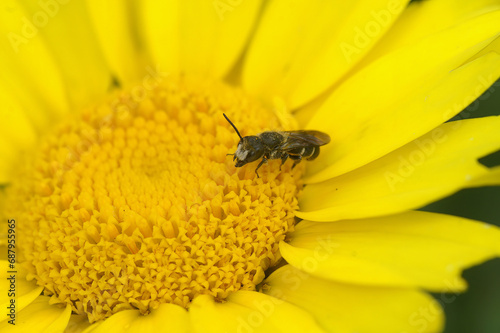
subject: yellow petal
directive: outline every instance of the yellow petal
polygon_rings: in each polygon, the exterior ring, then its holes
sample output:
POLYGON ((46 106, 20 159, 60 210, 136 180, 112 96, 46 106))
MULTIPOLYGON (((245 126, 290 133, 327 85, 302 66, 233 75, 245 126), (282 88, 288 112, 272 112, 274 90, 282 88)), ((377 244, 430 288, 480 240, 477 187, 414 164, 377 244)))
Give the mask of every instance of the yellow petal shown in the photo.
POLYGON ((90 0, 86 2, 92 24, 96 32, 97 39, 111 70, 117 77, 120 82, 124 87, 139 80, 142 73, 137 42, 133 35, 134 21, 132 16, 133 8, 131 1, 115 0, 108 1, 90 0))
POLYGON ((117 313, 103 321, 97 323, 88 327, 84 332, 87 333, 114 333, 129 332, 134 333, 138 332, 151 333, 155 333, 162 328, 166 331, 174 333, 183 333, 189 331, 189 324, 187 311, 182 307, 172 304, 161 304, 158 309, 152 310, 150 314, 144 316, 135 310, 125 310, 117 313))
POLYGON ((30 148, 35 142, 37 135, 29 120, 23 110, 18 107, 20 106, 16 103, 9 104, 6 100, 2 99, 2 94, 0 91, 0 101, 2 108, 0 111, 0 116, 2 120, 0 124, 0 136, 20 151, 30 148), (11 112, 4 112, 8 110, 11 112))
POLYGON ((143 34, 154 63, 158 63, 162 70, 177 72, 181 71, 196 75, 219 78, 227 74, 240 55, 246 43, 257 16, 261 4, 261 0, 235 1, 197 1, 141 1, 141 8, 143 27, 143 34))
POLYGON ((428 333, 441 332, 443 325, 443 314, 440 305, 431 297, 419 291, 402 289, 360 286, 333 282, 311 276, 288 265, 274 271, 264 283, 263 291, 267 294, 287 301, 298 306, 311 314, 327 332, 346 333, 360 332, 367 333, 428 333))
POLYGON ((298 307, 273 297, 268 296, 261 293, 249 291, 238 291, 230 295, 226 302, 222 303, 216 303, 210 296, 204 295, 195 298, 189 310, 195 333, 244 332, 267 332, 271 333, 280 332, 286 333, 319 332, 324 332, 317 325, 314 320, 309 314, 298 307))
POLYGON ((390 30, 375 46, 360 63, 358 67, 362 67, 383 55, 389 53, 401 47, 412 44, 428 36, 460 24, 469 19, 500 9, 500 3, 496 0, 461 1, 451 0, 435 0, 431 1, 413 1, 398 19, 390 30))
MULTIPOLYGON (((32 281, 26 281, 26 274, 25 270, 17 264, 15 265, 14 269, 9 269, 9 262, 5 260, 1 260, 0 263, 1 270, 0 271, 0 289, 2 292, 0 295, 0 305, 2 309, 7 309, 13 298, 15 301, 15 308, 18 313, 31 303, 39 296, 43 289, 43 287, 37 285, 32 281), (15 288, 11 288, 13 281, 15 284, 15 288)), ((1 320, 11 319, 6 317, 7 311, 2 314, 1 320)))
POLYGON ((31 106, 26 110, 33 110, 34 115, 44 112, 48 115, 60 115, 67 111, 67 98, 63 79, 58 65, 46 43, 39 35, 39 29, 31 22, 32 16, 15 0, 3 1, 3 5, 0 9, 0 31, 5 38, 0 39, 0 80, 7 86, 2 88, 25 105, 31 106))
POLYGON ((103 332, 111 332, 109 333, 117 332, 121 332, 132 324, 136 319, 142 319, 140 313, 136 310, 124 310, 115 314, 103 321, 101 321, 87 327, 82 333, 87 333, 94 332, 92 333, 103 332))
POLYGON ((81 333, 85 331, 90 325, 90 324, 86 315, 84 314, 78 315, 72 314, 69 321, 64 333, 81 333))
POLYGON ((452 117, 465 108, 484 92, 500 75, 500 55, 493 52, 466 64, 463 63, 492 42, 498 31, 498 23, 500 19, 500 11, 486 14, 402 48, 381 57, 346 80, 330 97, 314 115, 307 128, 324 131, 332 137, 331 143, 324 148, 323 152, 308 170, 310 176, 307 181, 318 182, 352 170, 376 159, 420 136, 452 117))
POLYGON ((500 54, 500 34, 498 34, 491 42, 491 43, 486 46, 478 52, 464 62, 464 64, 466 64, 485 55, 486 55, 491 52, 496 52, 494 53, 500 54))
POLYGON ((11 179, 14 166, 12 162, 18 158, 17 150, 16 152, 14 145, 13 147, 5 138, 0 138, 0 154, 1 158, 0 163, 0 185, 8 184, 11 179))
POLYGON ((494 184, 498 183, 489 176, 490 169, 478 163, 477 159, 500 149, 500 116, 457 121, 444 124, 426 135, 367 165, 345 174, 321 183, 306 186, 299 200, 301 211, 295 214, 304 219, 316 221, 330 221, 378 216, 395 213, 417 208, 448 195, 462 188, 470 186, 486 185, 488 178, 494 184))
POLYGON ((471 266, 500 255, 500 229, 490 225, 452 216, 415 211, 401 214, 369 219, 332 222, 302 222, 298 224, 297 230, 290 235, 290 243, 280 243, 280 252, 289 264, 315 276, 340 282, 368 285, 404 287, 418 287, 433 291, 463 291, 467 283, 460 278, 461 271, 471 266))
MULTIPOLYGON (((412 1, 409 5, 397 19, 391 27, 375 45, 361 60, 353 69, 351 73, 355 72, 371 63, 378 58, 404 46, 414 44, 419 40, 430 35, 455 25, 460 24, 466 20, 498 9, 500 5, 497 0, 460 1, 458 4, 456 0, 434 0, 432 1, 412 1)), ((299 109, 294 113, 299 120, 305 126, 320 106, 335 87, 332 87, 311 103, 299 109)), ((486 54, 490 49, 486 48, 464 62, 469 62, 486 54)), ((495 40, 500 44, 500 36, 495 40)), ((498 44, 496 48, 498 51, 498 44)))
POLYGON ((36 129, 33 125, 32 121, 19 101, 15 99, 11 92, 7 90, 7 84, 0 80, 0 105, 2 105, 0 112, 0 137, 0 185, 9 182, 11 178, 11 173, 17 162, 19 155, 30 148, 35 144, 37 137, 36 129))
POLYGON ((50 297, 44 296, 40 296, 23 309, 16 313, 15 321, 15 325, 11 325, 7 320, 0 322, 0 331, 5 332, 37 332, 52 333, 63 332, 68 324, 69 319, 71 315, 71 308, 69 305, 64 308, 49 304, 50 297))
POLYGON ((250 92, 270 100, 275 96, 282 96, 291 109, 306 103, 334 84, 338 80, 358 61, 363 57, 392 24, 406 5, 407 1, 361 0, 352 2, 338 1, 302 1, 292 2, 284 0, 270 2, 266 7, 261 21, 249 49, 243 73, 243 85, 250 92))
MULTIPOLYGON (((33 96, 22 95, 28 92, 26 90, 23 94, 19 94, 13 89, 11 79, 7 82, 0 79, 0 102, 4 107, 0 116, 3 118, 2 125, 9 129, 9 137, 14 136, 17 143, 18 140, 22 147, 31 145, 39 134, 44 132, 53 118, 51 116, 52 112, 48 112, 42 102, 33 96), (21 133, 15 133, 18 127, 21 133)), ((29 83, 24 82, 24 90, 29 83)))
POLYGON ((157 64, 164 70, 170 72, 176 72, 180 71, 180 42, 179 19, 179 1, 167 1, 145 0, 139 3, 140 11, 140 33, 153 63, 157 64))
POLYGON ((500 166, 496 166, 498 167, 491 168, 489 172, 471 181, 471 182, 468 187, 496 186, 500 186, 500 166))
POLYGON ((33 0, 25 1, 17 0, 26 8, 27 16, 37 31, 35 39, 39 38, 45 41, 59 68, 63 78, 66 92, 72 107, 78 109, 105 95, 111 83, 111 75, 91 25, 85 1, 43 1, 33 0))

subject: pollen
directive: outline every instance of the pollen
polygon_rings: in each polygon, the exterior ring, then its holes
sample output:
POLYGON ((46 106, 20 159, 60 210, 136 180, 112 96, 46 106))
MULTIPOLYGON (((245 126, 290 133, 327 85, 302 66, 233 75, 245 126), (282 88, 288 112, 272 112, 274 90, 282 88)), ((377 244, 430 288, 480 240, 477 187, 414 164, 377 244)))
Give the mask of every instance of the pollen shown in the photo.
POLYGON ((243 92, 219 82, 210 82, 184 77, 168 78, 152 87, 117 91, 100 104, 76 113, 41 140, 37 149, 20 163, 15 180, 3 192, 3 212, 17 221, 19 261, 29 270, 28 278, 41 285, 53 304, 70 305, 74 314, 85 314, 91 323, 103 319, 121 310, 136 309, 145 314, 163 303, 170 303, 189 308, 191 301, 199 295, 207 294, 222 302, 231 293, 240 290, 255 290, 270 267, 277 264, 281 257, 278 245, 294 227, 294 211, 298 208, 297 197, 301 189, 302 163, 292 170, 292 160, 280 167, 281 160, 271 161, 259 169, 260 179, 254 174, 259 160, 236 169, 231 154, 235 152, 239 138, 224 117, 223 112, 237 125, 242 135, 254 135, 265 130, 276 130, 282 127, 274 112, 258 103, 243 92))

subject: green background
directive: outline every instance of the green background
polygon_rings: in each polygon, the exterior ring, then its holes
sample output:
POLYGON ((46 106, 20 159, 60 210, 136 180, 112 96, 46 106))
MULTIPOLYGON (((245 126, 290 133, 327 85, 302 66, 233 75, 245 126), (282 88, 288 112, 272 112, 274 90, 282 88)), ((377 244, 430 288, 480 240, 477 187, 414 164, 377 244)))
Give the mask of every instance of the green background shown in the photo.
MULTIPOLYGON (((448 303, 443 303, 446 316, 446 328, 445 333, 500 333, 500 257, 465 271, 463 277, 469 282, 469 288, 467 292, 459 295, 452 301, 448 303)), ((500 226, 500 186, 461 190, 452 196, 426 206, 422 210, 445 213, 483 221, 500 226)), ((494 115, 500 115, 500 79, 484 94, 491 93, 488 97, 484 95, 484 100, 479 99, 464 110, 458 118, 473 118, 494 115)), ((480 162, 488 166, 500 165, 500 151, 479 160, 480 162)), ((435 294, 436 299, 441 299, 441 294, 435 294)), ((451 300, 453 295, 446 295, 447 299, 451 300)))

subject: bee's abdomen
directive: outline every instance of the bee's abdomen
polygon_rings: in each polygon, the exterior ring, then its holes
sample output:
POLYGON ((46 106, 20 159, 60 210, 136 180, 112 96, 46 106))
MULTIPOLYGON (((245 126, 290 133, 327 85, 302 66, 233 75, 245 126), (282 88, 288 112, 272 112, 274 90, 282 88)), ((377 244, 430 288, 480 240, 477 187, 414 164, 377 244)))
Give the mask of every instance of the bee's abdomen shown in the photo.
POLYGON ((308 156, 303 156, 308 160, 313 160, 319 155, 320 151, 320 147, 318 146, 308 147, 312 150, 312 151, 310 155, 308 156))
POLYGON ((320 149, 319 146, 310 146, 306 147, 303 147, 294 149, 289 151, 288 153, 293 160, 294 155, 295 156, 299 156, 308 160, 312 160, 316 158, 319 154, 320 149))

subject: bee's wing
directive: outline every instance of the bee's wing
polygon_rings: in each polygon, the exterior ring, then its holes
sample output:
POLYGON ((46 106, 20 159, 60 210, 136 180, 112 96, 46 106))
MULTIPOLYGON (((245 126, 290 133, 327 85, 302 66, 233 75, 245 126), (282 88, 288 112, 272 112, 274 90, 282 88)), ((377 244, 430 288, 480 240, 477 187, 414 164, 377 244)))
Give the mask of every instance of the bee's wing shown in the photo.
POLYGON ((311 146, 321 146, 326 144, 330 142, 330 138, 328 134, 319 131, 311 130, 301 130, 295 131, 283 132, 287 137, 284 144, 279 148, 286 151, 298 148, 303 148, 311 146))

